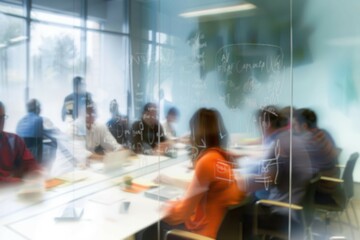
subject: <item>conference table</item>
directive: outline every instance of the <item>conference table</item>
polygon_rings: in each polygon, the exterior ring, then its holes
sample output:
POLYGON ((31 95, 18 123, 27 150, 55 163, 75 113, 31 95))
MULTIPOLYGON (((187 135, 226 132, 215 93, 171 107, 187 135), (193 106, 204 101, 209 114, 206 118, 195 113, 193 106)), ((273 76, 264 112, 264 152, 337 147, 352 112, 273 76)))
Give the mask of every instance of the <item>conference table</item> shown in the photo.
MULTIPOLYGON (((87 169, 76 169, 56 179, 60 184, 47 188, 41 192, 23 194, 24 186, 17 185, 0 188, 0 239, 32 239, 36 240, 45 239, 127 239, 137 232, 149 226, 163 218, 164 214, 161 208, 163 202, 144 196, 144 191, 158 184, 152 181, 163 171, 180 168, 186 172, 187 167, 181 167, 189 163, 188 151, 179 149, 176 157, 141 155, 132 158, 131 163, 111 172, 103 172, 97 161, 87 169), (83 212, 79 219, 66 220, 59 218, 67 207, 83 212), (126 188, 123 183, 125 176, 131 176, 137 189, 126 188)), ((49 179, 47 183, 54 184, 54 179, 49 179)), ((191 178, 191 172, 189 176, 188 182, 191 178)))
MULTIPOLYGON (((0 239, 18 240, 31 239, 35 240, 60 239, 83 239, 89 240, 94 239, 111 240, 130 239, 136 233, 157 222, 163 218, 165 214, 162 209, 163 202, 158 199, 146 197, 145 193, 149 188, 156 187, 159 182, 154 182, 154 178, 163 183, 175 186, 180 189, 184 189, 191 180, 193 172, 189 167, 191 165, 189 153, 185 150, 178 150, 176 157, 141 155, 132 158, 131 163, 111 172, 104 172, 97 162, 86 169, 75 169, 56 180, 62 180, 61 184, 46 188, 43 192, 31 195, 22 194, 22 186, 12 186, 0 189, 0 239), (67 207, 83 213, 78 219, 64 220, 61 216, 67 207), (124 183, 124 176, 132 176, 135 189, 127 189, 124 183)), ((254 154, 241 150, 234 151, 243 154, 254 154)), ((54 179, 49 179, 52 185, 54 179)))

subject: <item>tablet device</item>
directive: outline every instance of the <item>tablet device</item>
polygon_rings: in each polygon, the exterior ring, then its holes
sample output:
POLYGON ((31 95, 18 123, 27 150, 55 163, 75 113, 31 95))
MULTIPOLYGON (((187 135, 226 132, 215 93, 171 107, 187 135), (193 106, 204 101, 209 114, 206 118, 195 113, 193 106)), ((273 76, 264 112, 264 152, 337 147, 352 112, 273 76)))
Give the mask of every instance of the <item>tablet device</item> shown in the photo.
POLYGON ((184 190, 180 188, 174 186, 162 185, 162 186, 155 188, 150 189, 144 192, 144 194, 145 196, 156 200, 165 201, 171 200, 180 197, 184 194, 184 190))

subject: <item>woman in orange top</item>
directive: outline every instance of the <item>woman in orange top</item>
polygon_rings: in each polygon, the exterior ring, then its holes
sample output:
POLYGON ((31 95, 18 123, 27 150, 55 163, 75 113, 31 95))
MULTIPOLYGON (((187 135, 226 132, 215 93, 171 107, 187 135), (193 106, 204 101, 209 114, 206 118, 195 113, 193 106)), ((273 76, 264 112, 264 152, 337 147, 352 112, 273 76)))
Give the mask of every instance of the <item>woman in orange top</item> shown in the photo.
POLYGON ((182 200, 170 202, 167 216, 163 221, 169 225, 176 226, 182 225, 186 230, 206 236, 216 238, 219 228, 229 206, 239 204, 245 195, 245 192, 239 188, 233 173, 233 156, 222 149, 227 145, 228 134, 224 126, 222 118, 218 110, 201 108, 195 113, 190 121, 191 137, 191 141, 194 148, 197 153, 194 160, 195 174, 182 200))

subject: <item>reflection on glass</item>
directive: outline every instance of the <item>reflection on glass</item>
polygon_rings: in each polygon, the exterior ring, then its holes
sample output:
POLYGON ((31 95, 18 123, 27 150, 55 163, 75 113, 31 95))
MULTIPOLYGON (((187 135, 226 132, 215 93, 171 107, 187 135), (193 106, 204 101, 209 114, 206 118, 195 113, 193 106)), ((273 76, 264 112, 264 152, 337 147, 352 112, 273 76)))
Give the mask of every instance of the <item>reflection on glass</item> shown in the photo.
POLYGON ((22 16, 25 14, 23 6, 22 7, 23 1, 21 0, 15 0, 16 4, 12 4, 4 2, 1 2, 0 5, 0 11, 4 13, 7 13, 22 16))

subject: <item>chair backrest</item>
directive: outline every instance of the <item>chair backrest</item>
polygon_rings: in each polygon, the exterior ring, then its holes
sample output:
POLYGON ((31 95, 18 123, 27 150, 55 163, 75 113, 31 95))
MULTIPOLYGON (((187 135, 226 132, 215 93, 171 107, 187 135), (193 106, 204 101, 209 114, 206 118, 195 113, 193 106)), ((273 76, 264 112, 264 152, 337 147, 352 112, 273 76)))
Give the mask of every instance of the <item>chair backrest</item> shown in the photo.
POLYGON ((314 207, 315 209, 314 202, 314 198, 317 187, 318 184, 321 176, 322 175, 318 174, 312 178, 308 184, 307 188, 306 189, 306 193, 302 202, 303 209, 303 213, 305 218, 305 225, 308 225, 304 227, 306 227, 310 226, 313 220, 314 216, 314 207))
POLYGON ((43 138, 41 137, 23 137, 23 139, 27 148, 29 149, 39 164, 42 164, 43 152, 43 138))
POLYGON ((351 154, 348 161, 347 162, 343 173, 342 178, 344 181, 344 188, 347 199, 348 199, 352 198, 354 194, 353 177, 353 172, 357 161, 359 157, 359 153, 357 152, 355 152, 351 154))

